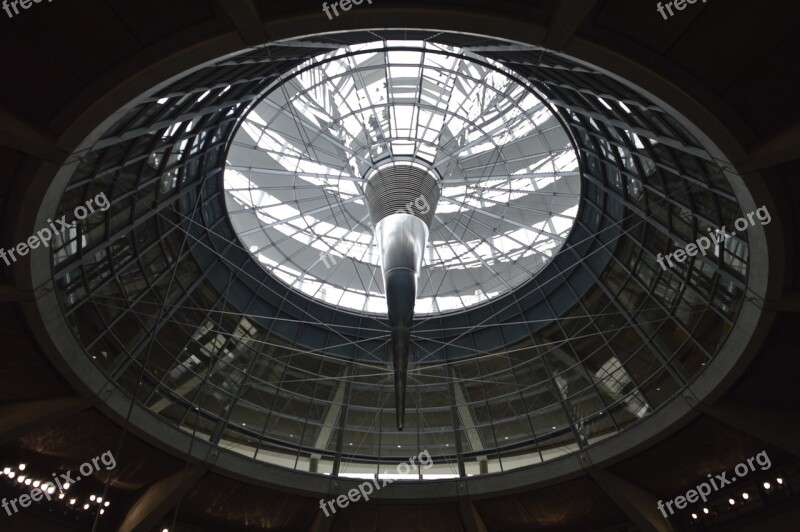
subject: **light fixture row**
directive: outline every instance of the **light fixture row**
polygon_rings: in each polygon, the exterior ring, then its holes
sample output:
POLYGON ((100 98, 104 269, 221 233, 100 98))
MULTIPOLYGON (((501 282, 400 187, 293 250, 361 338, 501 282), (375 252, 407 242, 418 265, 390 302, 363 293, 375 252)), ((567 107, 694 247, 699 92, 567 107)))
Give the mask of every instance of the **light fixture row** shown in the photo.
MULTIPOLYGON (((770 491, 772 487, 771 483, 769 481, 765 481, 762 485, 765 491, 770 491)), ((741 497, 744 501, 750 500, 750 495, 746 492, 742 492, 741 497)), ((728 502, 730 506, 735 506, 737 502, 735 498, 729 498, 728 502)), ((783 485, 784 481, 781 477, 776 478, 776 483, 779 485, 783 485)), ((711 511, 706 507, 702 507, 702 513, 708 515, 711 511)), ((697 520, 698 518, 698 513, 691 513, 692 519, 697 520)))
MULTIPOLYGON (((0 477, 4 476, 25 486, 30 486, 33 488, 38 488, 42 491, 50 495, 55 494, 56 488, 51 481, 43 481, 27 476, 22 473, 26 470, 27 464, 21 463, 15 468, 7 466, 0 470, 0 477)), ((100 505, 100 514, 104 514, 106 508, 110 506, 110 502, 102 497, 93 494, 89 496, 89 501, 83 505, 83 510, 88 510, 93 502, 100 505)), ((61 486, 57 499, 61 500, 65 499, 65 495, 64 491, 68 490, 71 486, 70 482, 65 482, 61 486)), ((77 498, 70 498, 67 502, 69 506, 74 506, 77 502, 77 498)))

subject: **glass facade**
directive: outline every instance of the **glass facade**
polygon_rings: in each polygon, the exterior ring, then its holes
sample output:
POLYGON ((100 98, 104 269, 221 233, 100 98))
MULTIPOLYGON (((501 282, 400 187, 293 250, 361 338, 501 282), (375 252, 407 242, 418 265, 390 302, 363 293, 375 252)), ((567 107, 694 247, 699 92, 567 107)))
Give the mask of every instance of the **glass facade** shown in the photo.
POLYGON ((323 304, 268 272, 241 243, 228 212, 224 175, 236 133, 263 96, 284 81, 283 76, 310 59, 356 44, 396 39, 393 32, 354 32, 267 45, 208 65, 138 102, 84 154, 54 215, 71 217, 72 209, 103 191, 112 203, 107 212, 98 211, 58 237, 52 248, 53 274, 63 311, 79 342, 101 371, 164 421, 246 457, 294 469, 343 476, 379 475, 426 448, 435 462, 424 478, 448 478, 506 471, 561 457, 631 428, 677 395, 717 353, 734 325, 747 285, 748 243, 744 231, 666 271, 655 260, 742 216, 739 205, 720 166, 680 122, 636 91, 600 72, 537 48, 471 36, 410 31, 409 39, 456 47, 485 64, 497 63, 548 101, 578 156, 581 198, 568 240, 537 274, 483 304, 460 311, 432 312, 418 319, 413 330, 414 351, 409 370, 405 431, 395 430, 392 375, 387 351, 388 329, 381 315, 323 304))

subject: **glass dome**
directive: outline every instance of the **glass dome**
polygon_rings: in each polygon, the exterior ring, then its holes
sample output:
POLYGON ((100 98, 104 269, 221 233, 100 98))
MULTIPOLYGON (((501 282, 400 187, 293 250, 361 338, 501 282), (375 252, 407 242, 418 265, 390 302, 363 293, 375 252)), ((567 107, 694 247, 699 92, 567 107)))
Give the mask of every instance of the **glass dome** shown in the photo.
MULTIPOLYGON (((578 209, 580 186, 577 156, 569 137, 547 102, 529 84, 500 64, 456 47, 428 42, 387 40, 342 47, 307 60, 286 74, 244 117, 229 149, 224 178, 227 210, 240 240, 264 268, 291 287, 325 303, 355 311, 386 315, 387 310, 377 244, 374 238, 364 194, 366 180, 380 168, 406 163, 423 168, 438 178, 442 188, 422 266, 415 314, 425 315, 465 309, 501 296, 530 280, 558 252, 572 228, 578 209)), ((423 198, 418 208, 429 209, 423 198)))
MULTIPOLYGON (((551 51, 487 37, 437 32, 407 32, 419 41, 394 41, 403 32, 386 30, 306 37, 258 47, 214 61, 132 102, 112 125, 93 134, 76 157, 53 219, 67 215, 102 191, 112 203, 54 238, 52 245, 53 310, 58 304, 75 339, 60 334, 58 346, 79 378, 89 385, 116 390, 114 398, 134 398, 143 431, 179 452, 187 452, 169 439, 188 435, 216 447, 238 475, 266 465, 281 473, 262 476, 283 484, 322 482, 323 476, 372 478, 426 449, 436 463, 421 479, 469 478, 527 468, 608 443, 610 456, 623 452, 643 434, 670 427, 668 410, 698 377, 741 346, 727 339, 743 325, 738 316, 748 292, 753 233, 741 232, 671 269, 660 268, 657 257, 683 247, 717 227, 730 227, 743 214, 727 170, 688 126, 631 84, 551 51), (382 297, 378 270, 370 253, 361 182, 374 170, 393 163, 414 164, 436 173, 444 187, 430 241, 448 241, 425 265, 421 297, 431 299, 427 315, 413 322, 405 430, 397 430, 386 317, 357 297, 382 297), (525 247, 514 247, 520 223, 529 231, 525 247), (440 297, 459 300, 447 313, 440 297)), ((123 418, 132 407, 125 399, 108 401, 123 418)))

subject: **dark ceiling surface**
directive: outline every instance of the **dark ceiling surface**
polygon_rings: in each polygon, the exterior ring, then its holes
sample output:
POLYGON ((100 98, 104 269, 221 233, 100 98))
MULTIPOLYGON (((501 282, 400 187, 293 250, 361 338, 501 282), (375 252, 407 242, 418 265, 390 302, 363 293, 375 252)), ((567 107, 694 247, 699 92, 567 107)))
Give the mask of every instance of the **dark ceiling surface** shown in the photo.
MULTIPOLYGON (((374 26, 424 26, 446 14, 465 30, 494 34, 506 25, 532 42, 564 50, 597 50, 637 62, 672 82, 677 91, 691 95, 731 131, 742 148, 737 164, 743 169, 760 173, 744 175, 748 185, 766 190, 775 198, 775 236, 787 251, 782 264, 770 265, 779 289, 766 304, 777 316, 765 343, 748 369, 715 405, 698 405, 698 417, 659 443, 606 469, 541 489, 472 501, 467 496, 450 504, 422 505, 375 503, 354 505, 320 524, 319 501, 247 485, 212 472, 200 475, 184 494, 162 511, 168 522, 174 514, 190 530, 461 531, 602 530, 632 521, 636 512, 620 501, 620 484, 605 477, 642 487, 659 499, 671 499, 706 478, 766 449, 776 470, 790 466, 799 454, 800 370, 797 333, 800 299, 797 259, 800 194, 800 78, 795 70, 800 51, 800 1, 784 0, 696 2, 666 22, 656 13, 654 1, 631 0, 402 2, 375 0, 328 22, 316 0, 168 0, 61 0, 37 4, 10 20, 0 11, 0 44, 4 76, 0 88, 0 191, 3 221, 0 245, 8 250, 16 240, 17 220, 22 216, 19 198, 27 190, 30 175, 43 163, 57 166, 88 132, 80 123, 87 106, 101 100, 109 113, 156 80, 221 54, 287 35, 287 28, 302 25, 308 33, 374 26)), ((27 461, 47 473, 76 467, 87 458, 117 447, 123 429, 96 410, 94 400, 81 398, 49 363, 26 326, 21 309, 30 295, 14 276, 14 269, 0 264, 0 341, 3 347, 0 362, 0 454, 4 462, 27 461)), ((128 433, 111 475, 109 496, 115 503, 105 522, 120 523, 147 491, 187 467, 185 462, 128 433)), ((83 493, 100 492, 106 477, 102 473, 76 489, 83 493)), ((65 529, 42 511, 40 529, 65 529)), ((0 516, 0 529, 32 522, 0 516)), ((684 518, 671 520, 673 529, 685 527, 684 518)), ((86 529, 86 522, 73 519, 76 529, 86 529)))

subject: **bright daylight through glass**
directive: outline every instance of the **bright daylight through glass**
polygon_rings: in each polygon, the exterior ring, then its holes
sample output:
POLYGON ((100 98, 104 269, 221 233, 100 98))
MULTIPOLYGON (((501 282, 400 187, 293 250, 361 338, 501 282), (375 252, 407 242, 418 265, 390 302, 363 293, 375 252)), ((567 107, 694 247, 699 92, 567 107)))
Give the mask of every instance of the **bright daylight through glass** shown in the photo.
POLYGON ((569 137, 544 101, 521 79, 499 65, 455 47, 412 41, 382 41, 344 47, 311 59, 290 72, 248 113, 231 144, 224 179, 228 212, 241 241, 262 266, 291 287, 328 304, 361 312, 387 314, 380 260, 364 195, 366 181, 376 170, 397 164, 418 166, 440 178, 442 188, 422 266, 415 313, 428 314, 464 309, 500 296, 531 279, 561 247, 571 229, 577 213, 580 190, 578 162, 569 137))

